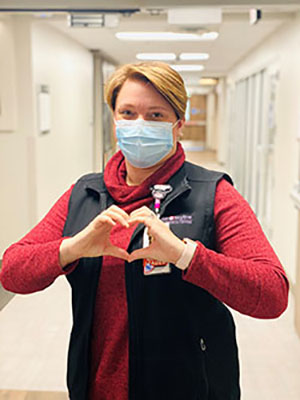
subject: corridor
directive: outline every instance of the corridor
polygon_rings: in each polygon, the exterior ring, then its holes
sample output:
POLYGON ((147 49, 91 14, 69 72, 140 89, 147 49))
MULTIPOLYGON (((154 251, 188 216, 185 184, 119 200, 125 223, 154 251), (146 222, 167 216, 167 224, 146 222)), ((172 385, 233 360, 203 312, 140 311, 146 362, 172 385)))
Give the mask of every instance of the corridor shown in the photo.
MULTIPOLYGON (((270 0, 251 5, 245 0, 222 0, 213 2, 206 0, 127 0, 69 0, 53 6, 53 2, 16 0, 0 0, 0 268, 5 249, 21 238, 44 217, 52 205, 80 176, 93 172, 102 172, 117 149, 115 111, 112 118, 108 105, 104 102, 106 83, 109 77, 122 64, 153 61, 163 61, 180 74, 187 92, 181 115, 169 101, 181 125, 172 125, 172 144, 179 136, 188 161, 210 169, 227 172, 233 179, 235 187, 251 206, 264 232, 285 269, 290 285, 288 309, 276 320, 260 320, 232 311, 236 324, 240 363, 241 400, 300 400, 300 112, 300 2, 293 0, 270 0)), ((64 400, 68 398, 66 380, 69 337, 72 324, 70 287, 65 278, 60 276, 48 289, 29 295, 14 294, 4 290, 0 284, 0 400, 64 400)), ((159 122, 175 122, 169 118, 152 111, 146 119, 153 123, 158 114, 159 122)), ((261 300, 261 287, 257 285, 257 297, 247 296, 261 300)), ((126 114, 126 120, 130 110, 117 111, 126 114)))
MULTIPOLYGON (((65 278, 61 277, 50 287, 43 292, 25 296, 16 295, 0 313, 0 400, 62 400, 67 399, 65 380, 68 337, 71 325, 70 304, 70 291, 69 286, 65 278)), ((237 327, 237 337, 239 345, 241 372, 242 400, 300 400, 299 362, 300 358, 300 340, 295 331, 293 318, 294 312, 294 299, 290 295, 289 308, 278 320, 258 320, 233 312, 237 327)), ((210 169, 223 170, 216 160, 215 153, 211 151, 188 151, 192 144, 188 142, 185 146, 188 160, 210 169)))

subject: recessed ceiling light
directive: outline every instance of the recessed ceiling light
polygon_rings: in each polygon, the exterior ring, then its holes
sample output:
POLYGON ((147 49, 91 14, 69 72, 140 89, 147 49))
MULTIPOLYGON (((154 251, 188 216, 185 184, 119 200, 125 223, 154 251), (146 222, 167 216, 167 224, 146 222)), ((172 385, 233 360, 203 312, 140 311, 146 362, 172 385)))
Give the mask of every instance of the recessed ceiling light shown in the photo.
POLYGON ((199 80, 199 84, 201 85, 208 86, 213 86, 218 84, 218 80, 214 78, 202 78, 199 80))
POLYGON ((33 14, 35 18, 39 18, 43 19, 52 18, 53 14, 52 12, 38 12, 33 14))
POLYGON ((178 72, 198 72, 204 70, 204 66, 202 65, 196 65, 180 64, 176 64, 174 65, 170 65, 172 68, 178 72))
POLYGON ((181 53, 179 57, 181 61, 182 60, 197 60, 197 61, 201 60, 205 60, 209 59, 209 54, 205 53, 181 53))
POLYGON ((136 56, 137 59, 142 60, 158 60, 171 61, 176 59, 176 54, 174 53, 138 53, 136 56))
POLYGON ((117 32, 116 36, 119 40, 138 41, 201 41, 214 40, 220 35, 216 32, 207 32, 202 34, 190 33, 161 32, 117 32))

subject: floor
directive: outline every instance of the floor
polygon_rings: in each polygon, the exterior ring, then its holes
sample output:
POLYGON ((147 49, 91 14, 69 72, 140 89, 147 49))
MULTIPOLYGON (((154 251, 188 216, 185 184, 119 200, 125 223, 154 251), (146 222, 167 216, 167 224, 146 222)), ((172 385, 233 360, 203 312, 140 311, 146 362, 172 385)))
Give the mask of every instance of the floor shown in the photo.
MULTIPOLYGON (((68 338, 71 326, 70 303, 70 290, 65 278, 59 278, 52 286, 42 292, 24 296, 16 295, 8 302, 0 312, 0 399, 15 400, 62 400, 67 399, 65 379, 68 338)), ((288 309, 279 319, 267 321, 258 320, 233 312, 237 327, 241 366, 241 376, 242 400, 300 400, 300 381, 299 377, 300 353, 300 340, 295 331, 293 321, 294 302, 291 295, 288 309)), ((203 151, 195 144, 187 143, 187 158, 211 169, 224 169, 216 163, 214 152, 203 151)))
POLYGON ((59 400, 66 400, 69 398, 67 394, 68 393, 60 392, 53 392, 31 391, 20 391, 2 390, 4 391, 0 391, 0 398, 4 400, 59 400))

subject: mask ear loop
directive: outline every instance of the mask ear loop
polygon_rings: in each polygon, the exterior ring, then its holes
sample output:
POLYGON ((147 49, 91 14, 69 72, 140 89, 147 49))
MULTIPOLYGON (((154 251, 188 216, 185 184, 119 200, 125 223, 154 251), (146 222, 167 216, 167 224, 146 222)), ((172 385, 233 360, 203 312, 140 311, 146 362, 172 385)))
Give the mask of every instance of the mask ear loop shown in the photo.
POLYGON ((181 120, 179 119, 172 125, 172 129, 174 129, 176 126, 181 120))

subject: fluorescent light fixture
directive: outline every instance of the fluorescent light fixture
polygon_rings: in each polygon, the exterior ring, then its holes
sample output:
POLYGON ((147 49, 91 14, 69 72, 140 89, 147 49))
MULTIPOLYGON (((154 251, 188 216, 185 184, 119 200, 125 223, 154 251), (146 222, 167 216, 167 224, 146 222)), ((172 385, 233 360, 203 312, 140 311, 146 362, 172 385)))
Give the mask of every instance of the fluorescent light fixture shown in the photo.
POLYGON ((214 86, 218 84, 218 80, 214 78, 202 78, 199 80, 199 84, 205 86, 214 86))
POLYGON ((216 32, 207 32, 202 34, 188 33, 163 32, 119 32, 115 34, 119 40, 136 41, 207 41, 214 40, 220 35, 216 32))
POLYGON ((209 41, 216 40, 218 38, 219 34, 218 32, 212 31, 211 32, 207 32, 202 34, 202 39, 200 40, 205 41, 209 41))
POLYGON ((197 65, 179 64, 173 64, 175 65, 170 65, 175 71, 180 72, 198 72, 204 70, 204 66, 202 65, 197 65))
POLYGON ((136 56, 137 59, 142 60, 158 60, 171 61, 176 60, 176 54, 174 53, 138 53, 136 56))
POLYGON ((190 61, 194 61, 205 60, 209 59, 209 54, 205 53, 181 53, 179 57, 181 59, 179 60, 190 61))

